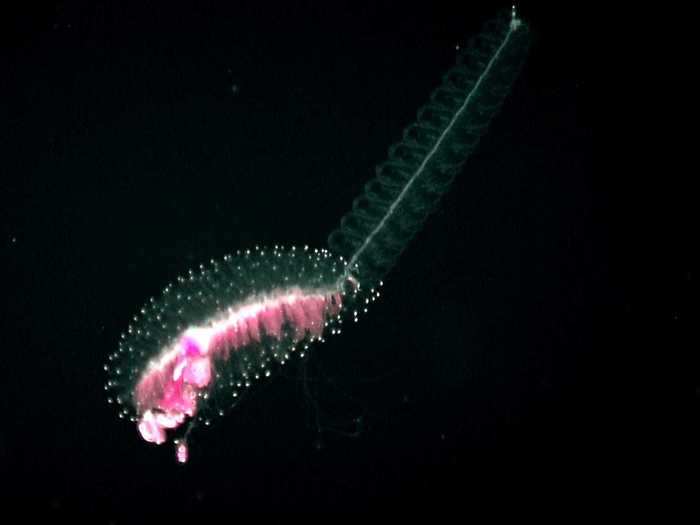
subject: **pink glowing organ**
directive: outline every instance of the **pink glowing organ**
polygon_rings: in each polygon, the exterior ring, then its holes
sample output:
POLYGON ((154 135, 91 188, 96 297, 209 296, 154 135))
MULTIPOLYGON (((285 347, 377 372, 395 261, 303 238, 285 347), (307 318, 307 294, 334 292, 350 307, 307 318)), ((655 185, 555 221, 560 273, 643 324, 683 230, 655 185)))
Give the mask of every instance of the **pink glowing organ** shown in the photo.
POLYGON ((177 461, 186 462, 189 455, 187 438, 195 423, 207 420, 213 408, 222 416, 222 407, 232 406, 242 391, 272 375, 273 371, 313 342, 322 341, 325 335, 337 332, 345 314, 357 315, 357 309, 347 307, 363 297, 363 301, 374 300, 377 294, 374 290, 363 292, 344 261, 324 250, 274 248, 270 250, 256 248, 201 267, 165 288, 160 298, 151 300, 140 312, 121 339, 118 350, 109 356, 107 389, 121 416, 135 423, 141 437, 148 443, 161 444, 171 440, 175 443, 177 461))

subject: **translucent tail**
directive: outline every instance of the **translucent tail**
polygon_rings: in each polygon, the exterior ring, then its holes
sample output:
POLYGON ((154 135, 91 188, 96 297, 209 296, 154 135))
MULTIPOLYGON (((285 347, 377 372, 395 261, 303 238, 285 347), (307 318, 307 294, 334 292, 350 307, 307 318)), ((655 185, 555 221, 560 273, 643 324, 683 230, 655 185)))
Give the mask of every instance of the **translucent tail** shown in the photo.
POLYGON ((458 57, 457 64, 444 75, 442 84, 432 94, 429 101, 418 113, 417 121, 404 130, 403 139, 389 148, 388 159, 376 168, 376 177, 366 185, 362 194, 355 199, 351 211, 343 217, 339 227, 330 234, 328 241, 330 250, 349 259, 348 273, 355 271, 362 281, 371 285, 381 279, 393 266, 406 245, 421 227, 464 164, 500 107, 519 71, 528 47, 527 27, 511 12, 489 22, 458 57))

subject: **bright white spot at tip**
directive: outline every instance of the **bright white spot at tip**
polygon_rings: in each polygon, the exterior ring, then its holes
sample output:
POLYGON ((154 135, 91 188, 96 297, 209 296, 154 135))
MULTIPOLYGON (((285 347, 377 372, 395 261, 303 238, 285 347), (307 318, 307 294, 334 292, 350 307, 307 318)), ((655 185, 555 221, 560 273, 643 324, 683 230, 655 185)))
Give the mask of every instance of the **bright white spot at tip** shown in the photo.
POLYGON ((512 18, 510 24, 511 31, 512 30, 516 30, 522 23, 522 21, 518 18, 517 17, 516 7, 513 3, 511 12, 512 18))

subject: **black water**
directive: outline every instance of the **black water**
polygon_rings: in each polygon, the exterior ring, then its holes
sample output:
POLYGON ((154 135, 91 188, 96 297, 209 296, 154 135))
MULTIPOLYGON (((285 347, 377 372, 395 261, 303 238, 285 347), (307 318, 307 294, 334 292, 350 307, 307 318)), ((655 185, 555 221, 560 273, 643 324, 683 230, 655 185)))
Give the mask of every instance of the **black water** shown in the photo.
POLYGON ((284 3, 123 3, 66 2, 50 7, 27 6, 10 15, 2 52, 3 257, 6 267, 0 459, 6 501, 46 510, 95 509, 105 522, 142 509, 228 512, 320 510, 342 513, 378 506, 387 509, 465 507, 518 494, 567 495, 588 478, 601 479, 624 449, 613 430, 625 414, 616 371, 635 313, 624 276, 625 238, 618 235, 625 218, 615 201, 625 183, 594 164, 592 57, 581 39, 584 21, 561 22, 565 13, 523 8, 534 35, 529 60, 503 109, 446 199, 387 279, 382 299, 362 322, 315 349, 310 359, 257 391, 221 421, 192 435, 190 465, 176 465, 172 448, 147 446, 105 401, 103 363, 138 306, 176 276, 205 260, 257 244, 324 244, 326 236, 452 62, 455 50, 497 9, 493 5, 415 6, 402 2, 284 3))

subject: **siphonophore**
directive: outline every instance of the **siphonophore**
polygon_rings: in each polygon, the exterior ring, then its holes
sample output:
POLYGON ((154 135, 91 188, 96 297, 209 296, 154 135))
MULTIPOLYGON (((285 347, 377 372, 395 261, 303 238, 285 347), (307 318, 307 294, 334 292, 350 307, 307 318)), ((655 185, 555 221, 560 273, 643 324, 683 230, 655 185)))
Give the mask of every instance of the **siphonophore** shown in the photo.
POLYGON ((327 240, 330 250, 279 246, 240 251, 189 271, 164 289, 160 297, 151 299, 137 313, 106 362, 108 402, 117 406, 119 416, 135 424, 143 440, 157 444, 173 441, 178 462, 188 461, 188 435, 198 422, 205 425, 235 404, 245 390, 270 376, 296 354, 302 355, 315 343, 340 332, 344 320, 354 319, 378 298, 382 280, 445 193, 486 130, 516 78, 528 50, 528 27, 511 11, 488 23, 467 45, 412 124, 403 131, 402 139, 389 149, 388 159, 377 167, 376 174, 327 240))

